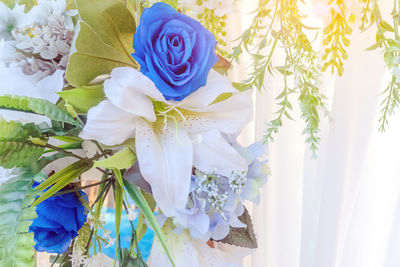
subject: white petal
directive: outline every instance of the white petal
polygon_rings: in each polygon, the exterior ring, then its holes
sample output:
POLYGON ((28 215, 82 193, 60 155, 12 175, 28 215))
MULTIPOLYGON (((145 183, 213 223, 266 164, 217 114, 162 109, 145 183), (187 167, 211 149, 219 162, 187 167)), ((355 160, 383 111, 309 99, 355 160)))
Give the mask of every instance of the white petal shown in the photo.
POLYGON ((53 103, 57 101, 59 97, 56 93, 62 90, 64 83, 64 71, 60 70, 57 71, 51 75, 44 78, 40 80, 38 75, 27 75, 23 73, 21 68, 15 66, 13 67, 0 67, 0 95, 16 95, 32 97, 44 99, 48 100, 53 103))
POLYGON ((105 82, 104 89, 107 98, 115 105, 126 111, 136 115, 144 117, 151 121, 156 121, 153 104, 150 99, 151 98, 156 100, 165 102, 165 100, 161 93, 150 79, 135 69, 127 67, 122 67, 113 69, 110 79, 105 82))
POLYGON ((108 100, 104 100, 98 105, 89 110, 87 119, 87 123, 80 134, 81 138, 96 140, 106 145, 117 145, 122 143, 129 138, 134 137, 135 123, 135 116, 122 110, 115 106, 108 100))
POLYGON ((172 122, 168 123, 166 129, 154 130, 150 126, 146 121, 138 118, 136 132, 136 150, 138 158, 140 170, 143 176, 151 186, 154 197, 164 214, 172 217, 175 213, 175 209, 181 209, 185 208, 189 194, 191 177, 193 152, 191 142, 186 131, 179 127, 175 130, 175 126, 172 122))
MULTIPOLYGON (((204 267, 207 265, 199 265, 197 258, 197 252, 195 247, 187 230, 182 231, 182 234, 176 235, 170 227, 165 227, 161 230, 163 230, 168 249, 174 261, 176 267, 204 267)), ((154 242, 152 248, 150 256, 147 263, 151 267, 172 267, 172 266, 165 252, 158 239, 154 237, 154 242)))
POLYGON ((196 91, 184 99, 179 106, 185 109, 191 110, 192 109, 204 107, 210 104, 216 100, 221 94, 226 93, 237 93, 238 91, 234 88, 229 80, 225 77, 221 75, 214 70, 211 70, 208 76, 206 85, 200 88, 196 91))
POLYGON ((249 255, 256 250, 239 247, 229 245, 218 242, 214 242, 215 248, 211 248, 208 244, 203 242, 199 240, 195 240, 194 245, 198 252, 198 257, 200 262, 200 266, 215 267, 241 267, 243 263, 241 263, 245 256, 249 255))
MULTIPOLYGON (((256 250, 232 246, 216 242, 214 242, 214 248, 212 248, 205 242, 199 239, 193 239, 186 230, 182 231, 178 236, 174 233, 171 226, 167 226, 162 229, 165 236, 167 246, 176 266, 177 267, 240 267, 244 257, 254 252, 256 250)), ((152 249, 151 254, 147 263, 150 267, 172 267, 159 241, 155 237, 152 249)))
POLYGON ((59 95, 55 93, 58 92, 62 91, 64 83, 64 71, 60 70, 57 70, 56 72, 49 76, 45 77, 38 82, 35 87, 34 91, 37 97, 45 99, 53 103, 57 103, 55 102, 59 99, 59 95))
POLYGON ((122 87, 116 79, 111 78, 105 81, 104 86, 104 90, 108 99, 116 106, 131 114, 143 117, 150 121, 155 122, 156 118, 152 101, 145 95, 138 92, 128 87, 122 87))
POLYGON ((253 112, 252 97, 252 90, 247 90, 247 91, 235 94, 231 97, 223 101, 202 108, 192 109, 190 110, 198 114, 191 116, 187 116, 185 122, 182 122, 190 133, 207 131, 215 129, 227 134, 235 134, 241 131, 245 124, 251 120, 253 112))
POLYGON ((200 170, 204 172, 207 172, 215 168, 220 175, 228 176, 234 171, 247 171, 248 166, 245 160, 222 136, 219 132, 215 131, 210 131, 202 134, 202 141, 193 143, 193 165, 200 170))
POLYGON ((129 87, 134 90, 153 98, 158 101, 165 101, 165 100, 161 93, 157 88, 153 82, 146 76, 137 70, 132 68, 126 67, 114 68, 111 74, 111 77, 117 80, 120 85, 127 88, 129 87))

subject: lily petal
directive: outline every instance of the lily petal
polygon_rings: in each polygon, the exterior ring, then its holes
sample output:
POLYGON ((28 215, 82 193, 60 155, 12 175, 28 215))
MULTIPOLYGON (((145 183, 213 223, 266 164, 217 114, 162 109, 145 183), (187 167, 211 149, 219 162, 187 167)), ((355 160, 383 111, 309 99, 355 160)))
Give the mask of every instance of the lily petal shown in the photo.
POLYGON ((181 209, 185 208, 190 189, 192 166, 193 150, 192 145, 186 130, 180 127, 175 128, 175 124, 171 122, 167 123, 166 127, 161 129, 153 129, 145 120, 138 118, 136 126, 136 150, 138 158, 140 170, 143 176, 151 186, 154 197, 164 214, 169 217, 174 215, 177 209, 181 209))
POLYGON ((215 267, 241 267, 243 259, 255 251, 254 249, 243 248, 229 245, 218 242, 214 242, 214 248, 212 248, 205 243, 200 240, 195 240, 194 245, 198 251, 198 255, 200 266, 215 267))
POLYGON ((207 172, 215 168, 220 175, 228 176, 234 171, 247 171, 248 166, 246 160, 226 141, 218 131, 210 131, 202 134, 202 141, 193 143, 193 165, 198 169, 204 172, 207 172))
POLYGON ((135 116, 122 110, 115 106, 108 100, 104 100, 98 105, 89 110, 87 119, 87 123, 80 134, 80 137, 85 139, 96 140, 106 145, 117 145, 122 143, 129 138, 134 137, 135 125, 135 116))
POLYGON ((136 91, 128 87, 122 87, 116 79, 111 78, 111 79, 105 81, 104 86, 104 90, 108 99, 116 106, 127 112, 131 113, 133 115, 139 116, 143 117, 152 122, 156 120, 153 103, 147 96, 136 91))
POLYGON ((221 75, 214 70, 211 70, 208 76, 206 85, 200 88, 196 91, 191 94, 183 100, 179 106, 185 109, 192 109, 204 107, 210 104, 216 100, 221 94, 228 93, 237 93, 238 91, 233 87, 231 82, 225 77, 221 75))
POLYGON ((138 116, 141 116, 153 122, 156 120, 153 104, 150 98, 164 102, 166 101, 161 93, 150 79, 135 69, 127 67, 114 68, 109 79, 104 82, 104 90, 107 97, 114 105, 119 107, 125 111, 138 116))
MULTIPOLYGON (((195 247, 187 230, 182 231, 178 236, 173 231, 170 226, 167 226, 162 229, 163 230, 166 244, 176 267, 201 267, 207 265, 200 265, 197 259, 197 252, 195 247)), ((158 239, 155 237, 150 256, 147 263, 151 267, 172 267, 172 266, 165 252, 158 239)))
MULTIPOLYGON (((170 225, 166 225, 162 230, 165 236, 165 241, 173 259, 176 267, 242 267, 241 263, 244 257, 254 252, 253 249, 242 248, 216 242, 213 243, 214 247, 210 247, 207 242, 205 242, 199 239, 193 239, 190 235, 187 230, 182 231, 179 235, 176 235, 170 225)), ((166 267, 171 267, 171 264, 160 243, 157 239, 155 239, 153 245, 151 253, 147 263, 151 267, 157 267, 161 266, 166 267)))
POLYGON ((212 130, 218 130, 223 133, 230 134, 236 134, 242 130, 243 126, 251 120, 253 112, 252 97, 252 90, 248 90, 243 92, 235 94, 226 100, 207 106, 200 108, 193 108, 189 110, 195 115, 187 116, 186 120, 183 124, 190 133, 207 131, 212 130))

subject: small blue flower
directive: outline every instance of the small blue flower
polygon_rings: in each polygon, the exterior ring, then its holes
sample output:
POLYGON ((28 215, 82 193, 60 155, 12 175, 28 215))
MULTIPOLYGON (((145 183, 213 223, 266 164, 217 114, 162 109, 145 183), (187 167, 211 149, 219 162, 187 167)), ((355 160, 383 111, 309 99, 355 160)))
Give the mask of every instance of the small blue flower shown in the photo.
MULTIPOLYGON (((87 212, 75 192, 51 197, 37 205, 36 212, 38 216, 33 222, 29 229, 29 231, 34 233, 35 249, 40 252, 57 253, 63 253, 67 251, 72 239, 78 235, 78 232, 87 220, 87 212)), ((88 201, 87 195, 84 192, 78 191, 82 198, 88 201)), ((36 187, 39 183, 36 183, 32 186, 36 187)))
POLYGON ((132 55, 141 67, 141 72, 152 80, 166 99, 178 101, 183 99, 198 89, 206 84, 207 77, 210 70, 218 60, 218 58, 215 53, 215 48, 217 43, 213 35, 208 31, 197 21, 185 15, 179 13, 167 4, 161 3, 156 3, 151 8, 145 9, 141 17, 140 23, 134 36, 133 48, 136 50, 132 55))

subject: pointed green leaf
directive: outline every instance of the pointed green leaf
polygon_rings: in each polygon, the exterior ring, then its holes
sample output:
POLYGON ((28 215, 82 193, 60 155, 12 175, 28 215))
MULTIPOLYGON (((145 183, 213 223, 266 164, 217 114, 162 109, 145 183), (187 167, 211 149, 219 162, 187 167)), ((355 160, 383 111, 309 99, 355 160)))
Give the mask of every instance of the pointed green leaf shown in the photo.
POLYGON ((76 88, 57 93, 68 103, 73 106, 78 113, 88 113, 89 109, 99 104, 103 100, 105 99, 105 96, 102 85, 94 85, 96 86, 91 86, 76 88))
MULTIPOLYGON (((115 207, 115 226, 117 241, 118 246, 119 246, 120 228, 122 215, 123 199, 123 188, 119 183, 115 183, 114 191, 115 207)), ((117 254, 118 249, 117 247, 116 252, 117 254)))
POLYGON ((63 122, 78 126, 79 124, 68 112, 61 109, 54 104, 46 100, 42 99, 35 98, 22 96, 14 96, 5 95, 0 97, 0 109, 4 109, 15 110, 43 115, 47 117, 52 120, 57 121, 63 122))
MULTIPOLYGON (((89 170, 92 166, 86 161, 81 161, 78 163, 82 163, 80 167, 71 171, 68 172, 64 175, 60 177, 59 178, 54 185, 45 192, 37 199, 35 201, 32 205, 32 206, 36 206, 45 200, 49 198, 69 184, 85 172, 89 170)), ((43 183, 36 188, 38 190, 43 190, 43 183), (37 188, 40 186, 41 189, 37 188)), ((48 180, 53 178, 53 176, 57 174, 58 173, 56 173, 44 182, 44 184, 48 180)))
POLYGON ((95 161, 94 166, 95 167, 101 167, 109 169, 116 169, 120 170, 128 168, 132 166, 136 160, 136 156, 132 151, 131 149, 126 147, 122 150, 116 153, 112 156, 103 160, 99 161, 95 161))
POLYGON ((164 235, 160 228, 152 211, 146 200, 141 192, 136 186, 131 184, 126 180, 124 180, 124 186, 126 190, 130 196, 134 201, 138 208, 142 211, 148 222, 153 229, 156 235, 164 249, 173 267, 174 266, 175 267, 175 265, 172 258, 165 241, 164 235))

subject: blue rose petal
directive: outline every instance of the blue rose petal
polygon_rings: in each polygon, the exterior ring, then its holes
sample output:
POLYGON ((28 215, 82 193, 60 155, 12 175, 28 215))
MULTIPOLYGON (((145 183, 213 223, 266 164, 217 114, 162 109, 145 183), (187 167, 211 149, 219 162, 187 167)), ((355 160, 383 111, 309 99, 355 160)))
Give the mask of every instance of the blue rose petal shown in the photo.
MULTIPOLYGON (((51 197, 37 205, 36 210, 38 217, 34 220, 29 229, 29 232, 34 232, 35 249, 40 252, 57 253, 63 253, 67 251, 72 239, 78 235, 78 232, 87 220, 87 212, 80 199, 74 192, 58 196, 51 197)), ((88 200, 87 196, 83 191, 78 191, 84 200, 88 200)), ((33 187, 37 187, 38 183, 34 183, 33 187)))
POLYGON ((141 72, 152 80, 166 99, 171 100, 180 101, 206 84, 208 73, 218 60, 218 58, 215 53, 215 48, 217 43, 213 35, 208 31, 197 21, 185 15, 181 14, 165 3, 156 3, 151 8, 145 9, 141 17, 140 23, 134 36, 133 48, 136 50, 132 55, 141 67, 141 72))

